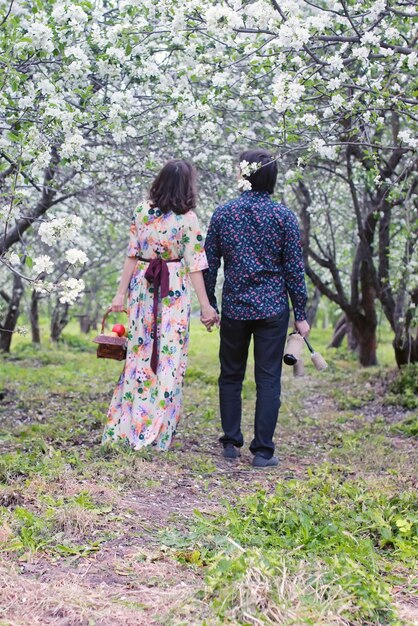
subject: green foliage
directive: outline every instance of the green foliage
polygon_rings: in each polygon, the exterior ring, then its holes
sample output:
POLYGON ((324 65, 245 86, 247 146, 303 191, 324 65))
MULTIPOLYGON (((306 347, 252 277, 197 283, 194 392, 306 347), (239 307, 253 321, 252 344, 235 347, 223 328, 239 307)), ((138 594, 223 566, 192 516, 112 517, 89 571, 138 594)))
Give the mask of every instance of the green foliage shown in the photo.
POLYGON ((395 424, 391 429, 396 432, 400 432, 405 435, 409 437, 418 437, 418 413, 416 413, 406 418, 399 423, 395 424))
POLYGON ((418 363, 410 364, 401 368, 395 380, 390 383, 389 388, 389 393, 386 399, 386 404, 397 404, 409 409, 413 409, 418 408, 418 363))
POLYGON ((350 609, 357 623, 368 620, 379 624, 396 623, 391 598, 391 572, 397 567, 418 562, 418 499, 415 493, 393 494, 381 484, 373 489, 362 480, 346 480, 338 468, 325 466, 316 472, 306 481, 292 480, 278 484, 274 495, 269 496, 262 490, 230 507, 225 514, 211 520, 200 514, 195 531, 200 532, 201 555, 209 551, 207 581, 212 597, 220 597, 219 614, 223 615, 234 606, 240 584, 247 570, 248 564, 256 552, 271 571, 270 576, 279 575, 285 562, 287 568, 296 571, 303 562, 308 570, 314 565, 321 565, 323 584, 341 587, 354 600, 355 608, 350 609))
POLYGON ((5 507, 0 508, 0 517, 9 529, 9 536, 4 539, 0 539, 0 551, 8 553, 17 553, 21 558, 39 552, 46 552, 53 555, 76 555, 83 556, 97 550, 100 542, 89 536, 98 516, 106 515, 112 511, 112 506, 95 503, 86 491, 82 491, 74 496, 55 498, 51 494, 46 494, 38 499, 44 509, 40 512, 34 512, 22 506, 16 506, 13 511, 8 511, 5 507))
POLYGON ((98 346, 94 344, 91 339, 84 336, 80 335, 69 334, 63 333, 60 339, 60 343, 66 346, 71 348, 76 351, 87 352, 95 352, 98 346))
POLYGON ((60 451, 54 449, 43 441, 39 440, 23 445, 13 452, 4 453, 0 458, 0 483, 8 484, 19 478, 24 478, 37 473, 49 479, 57 478, 64 470, 64 460, 60 451))

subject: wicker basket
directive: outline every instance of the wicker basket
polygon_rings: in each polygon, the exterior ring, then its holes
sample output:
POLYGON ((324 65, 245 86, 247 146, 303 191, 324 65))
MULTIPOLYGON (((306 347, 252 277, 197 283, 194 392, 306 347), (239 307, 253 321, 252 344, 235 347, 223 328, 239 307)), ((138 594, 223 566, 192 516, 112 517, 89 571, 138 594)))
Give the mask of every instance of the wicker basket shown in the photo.
MULTIPOLYGON (((95 337, 93 340, 97 345, 97 358, 106 358, 121 361, 126 358, 127 348, 127 337, 117 337, 109 336, 104 334, 105 322, 107 317, 112 309, 108 309, 102 319, 101 334, 95 337)), ((125 314, 126 310, 124 310, 125 314)))

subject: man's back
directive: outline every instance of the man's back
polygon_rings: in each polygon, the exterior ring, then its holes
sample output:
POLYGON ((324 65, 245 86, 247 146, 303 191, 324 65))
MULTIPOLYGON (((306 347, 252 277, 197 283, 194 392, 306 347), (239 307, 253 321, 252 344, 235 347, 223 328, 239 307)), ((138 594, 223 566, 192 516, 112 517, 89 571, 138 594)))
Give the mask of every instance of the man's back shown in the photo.
POLYGON ((222 314, 233 319, 264 319, 278 314, 288 309, 288 294, 291 297, 296 319, 303 319, 306 300, 306 290, 298 224, 295 215, 287 208, 272 200, 268 192, 246 191, 239 197, 218 208, 212 218, 205 246, 210 269, 206 272, 205 281, 209 296, 213 303, 217 269, 223 256, 225 280, 222 297, 222 314))

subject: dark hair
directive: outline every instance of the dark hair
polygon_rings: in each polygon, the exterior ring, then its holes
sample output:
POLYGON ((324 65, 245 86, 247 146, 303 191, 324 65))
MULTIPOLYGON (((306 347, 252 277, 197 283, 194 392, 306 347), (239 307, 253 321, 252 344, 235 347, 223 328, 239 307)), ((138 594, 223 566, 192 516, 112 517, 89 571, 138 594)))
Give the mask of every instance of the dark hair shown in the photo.
POLYGON ((256 191, 267 192, 272 195, 276 183, 278 170, 276 161, 269 152, 263 149, 251 149, 243 152, 240 156, 240 162, 245 160, 249 163, 260 163, 263 165, 249 176, 242 176, 251 183, 252 190, 256 191))
POLYGON ((167 162, 153 181, 149 194, 150 203, 152 208, 158 207, 164 214, 172 211, 177 214, 184 214, 196 207, 196 169, 189 163, 180 159, 175 159, 167 162))

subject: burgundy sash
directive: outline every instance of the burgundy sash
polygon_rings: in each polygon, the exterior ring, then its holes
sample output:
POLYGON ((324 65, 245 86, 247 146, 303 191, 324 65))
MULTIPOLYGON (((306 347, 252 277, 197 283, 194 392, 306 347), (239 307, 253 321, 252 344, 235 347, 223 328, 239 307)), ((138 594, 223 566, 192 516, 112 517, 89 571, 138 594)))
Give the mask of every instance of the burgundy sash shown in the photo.
POLYGON ((169 292, 169 272, 167 263, 178 262, 182 259, 170 259, 166 260, 160 257, 149 259, 138 257, 140 260, 148 262, 149 265, 145 273, 145 277, 148 282, 153 284, 154 291, 153 294, 153 344, 151 362, 151 368, 156 374, 158 363, 157 334, 157 323, 159 292, 161 299, 168 296, 169 292))

